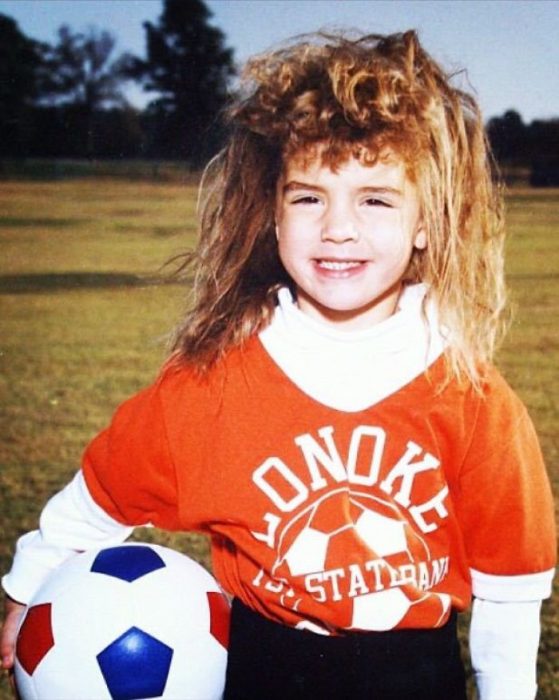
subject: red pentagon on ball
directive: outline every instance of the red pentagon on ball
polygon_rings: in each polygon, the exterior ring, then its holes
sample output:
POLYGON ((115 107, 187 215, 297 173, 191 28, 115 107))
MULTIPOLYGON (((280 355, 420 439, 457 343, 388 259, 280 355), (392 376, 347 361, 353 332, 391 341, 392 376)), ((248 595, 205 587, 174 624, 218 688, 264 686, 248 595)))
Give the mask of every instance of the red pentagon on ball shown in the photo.
POLYGON ((16 651, 17 657, 21 665, 30 676, 44 657, 54 645, 54 640, 51 621, 51 603, 45 603, 30 607, 18 635, 16 651))

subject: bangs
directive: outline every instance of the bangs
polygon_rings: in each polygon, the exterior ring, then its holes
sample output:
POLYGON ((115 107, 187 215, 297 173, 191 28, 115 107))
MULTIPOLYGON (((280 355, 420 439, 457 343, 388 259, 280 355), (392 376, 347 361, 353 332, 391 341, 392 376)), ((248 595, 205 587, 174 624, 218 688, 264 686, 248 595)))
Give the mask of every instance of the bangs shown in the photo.
POLYGON ((406 176, 415 184, 417 168, 415 162, 419 160, 415 149, 416 156, 413 160, 411 154, 414 150, 409 148, 409 141, 398 139, 392 134, 384 133, 371 135, 366 138, 347 139, 346 135, 342 138, 336 138, 331 135, 323 140, 313 140, 306 143, 298 138, 295 143, 289 141, 284 147, 282 157, 283 171, 289 165, 294 164, 305 169, 313 162, 318 161, 322 167, 326 167, 335 172, 349 160, 354 159, 367 168, 380 163, 400 162, 404 165, 406 176))

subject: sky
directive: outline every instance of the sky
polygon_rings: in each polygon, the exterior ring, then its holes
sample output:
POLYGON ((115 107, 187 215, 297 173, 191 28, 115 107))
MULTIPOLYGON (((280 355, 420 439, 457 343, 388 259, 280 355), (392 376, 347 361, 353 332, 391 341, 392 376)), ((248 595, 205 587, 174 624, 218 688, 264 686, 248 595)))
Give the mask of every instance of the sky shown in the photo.
MULTIPOLYGON (((508 109, 516 109, 526 122, 559 116, 559 0, 205 0, 213 15, 211 23, 224 31, 227 46, 234 48, 236 62, 240 64, 248 57, 297 34, 325 28, 354 28, 377 33, 385 33, 416 29, 426 49, 450 71, 468 70, 462 84, 475 92, 486 117, 501 115, 508 109)), ((145 56, 144 21, 156 22, 162 8, 162 0, 0 0, 0 12, 15 19, 23 33, 32 38, 55 43, 57 27, 65 23, 77 31, 92 25, 112 31, 118 38, 118 51, 129 51, 139 56, 145 56)), ((134 89, 129 95, 130 100, 141 106, 149 98, 134 89)))

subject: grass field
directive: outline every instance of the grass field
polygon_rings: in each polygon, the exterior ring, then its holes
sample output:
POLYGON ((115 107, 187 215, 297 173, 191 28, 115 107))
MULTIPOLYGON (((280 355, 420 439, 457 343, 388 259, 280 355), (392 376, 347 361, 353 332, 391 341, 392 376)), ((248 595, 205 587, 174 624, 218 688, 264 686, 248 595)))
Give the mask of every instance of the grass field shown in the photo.
MULTIPOLYGON (((0 536, 0 571, 8 568, 16 536, 34 526, 43 501, 68 480, 77 467, 84 445, 108 420, 117 403, 152 379, 165 355, 165 340, 185 301, 187 289, 177 284, 153 284, 166 260, 191 245, 194 232, 195 189, 191 186, 105 179, 52 182, 0 182, 0 320, 0 509, 2 521, 0 536)), ((518 190, 508 199, 510 237, 508 272, 516 314, 509 338, 499 357, 499 366, 527 404, 538 429, 555 490, 559 494, 558 426, 559 368, 559 191, 518 190)), ((540 661, 540 700, 559 698, 559 597, 553 599, 545 603, 540 661)), ((139 531, 137 539, 154 539, 179 547, 208 565, 206 542, 196 535, 170 536, 157 532, 139 531)), ((0 683, 0 700, 10 697, 4 678, 0 683)))

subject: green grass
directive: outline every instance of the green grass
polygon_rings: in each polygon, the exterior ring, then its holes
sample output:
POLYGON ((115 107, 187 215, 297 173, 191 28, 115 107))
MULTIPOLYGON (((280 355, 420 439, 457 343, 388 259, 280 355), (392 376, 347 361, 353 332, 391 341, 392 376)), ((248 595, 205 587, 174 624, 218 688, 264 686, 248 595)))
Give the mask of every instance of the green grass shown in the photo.
MULTIPOLYGON (((536 426, 554 491, 557 514, 559 505, 559 277, 559 190, 519 190, 509 197, 507 209, 510 235, 508 247, 507 267, 514 318, 507 340, 499 356, 499 366, 508 380, 525 402, 536 426)), ((559 585, 556 580, 553 598, 543 603, 542 634, 539 659, 539 700, 553 700, 559 697, 559 585)))
MULTIPOLYGON (((87 179, 44 182, 0 181, 0 468, 0 506, 2 514, 0 541, 0 570, 7 570, 16 536, 34 526, 43 502, 75 473, 84 445, 108 420, 117 403, 152 380, 165 356, 165 341, 185 302, 187 290, 178 284, 152 284, 162 276, 165 261, 191 245, 195 227, 195 189, 191 185, 114 179, 87 179)), ((509 281, 517 310, 508 340, 498 359, 507 378, 527 404, 538 429, 555 490, 559 493, 558 433, 559 359, 559 191, 521 190, 509 197, 509 281)), ((554 599, 545 603, 540 661, 540 700, 559 698, 559 615, 557 592, 554 599)), ((209 566, 207 542, 195 534, 171 535, 155 531, 139 531, 135 537, 178 546, 209 566)), ((0 700, 10 696, 4 679, 0 683, 0 700)))

